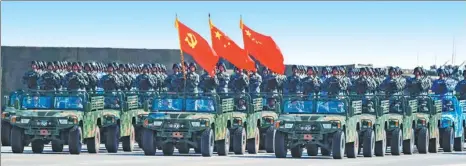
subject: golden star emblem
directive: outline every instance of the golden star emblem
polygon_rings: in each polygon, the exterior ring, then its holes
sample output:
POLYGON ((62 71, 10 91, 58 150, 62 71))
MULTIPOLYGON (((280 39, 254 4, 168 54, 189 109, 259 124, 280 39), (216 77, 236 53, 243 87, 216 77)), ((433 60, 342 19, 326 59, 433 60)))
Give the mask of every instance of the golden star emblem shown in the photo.
POLYGON ((215 37, 219 39, 219 41, 222 35, 220 32, 216 31, 215 33, 215 37))
POLYGON ((251 37, 251 34, 249 30, 245 30, 247 36, 251 37))

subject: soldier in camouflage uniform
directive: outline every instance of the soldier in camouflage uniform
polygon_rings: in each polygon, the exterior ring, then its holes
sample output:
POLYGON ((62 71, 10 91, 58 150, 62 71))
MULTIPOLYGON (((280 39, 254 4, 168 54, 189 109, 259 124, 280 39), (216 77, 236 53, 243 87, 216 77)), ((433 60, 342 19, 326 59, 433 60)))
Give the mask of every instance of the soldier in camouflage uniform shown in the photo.
POLYGON ((322 80, 317 76, 318 70, 317 68, 312 67, 308 67, 307 70, 307 77, 305 77, 302 81, 303 86, 302 87, 303 94, 306 96, 311 96, 318 95, 321 89, 322 84, 322 80))
POLYGON ((348 81, 342 75, 344 74, 340 71, 344 69, 342 69, 338 67, 333 67, 332 70, 332 76, 328 78, 324 81, 324 87, 323 89, 328 95, 329 96, 333 97, 337 95, 347 95, 348 85, 348 81))
POLYGON ((193 62, 192 61, 189 65, 189 70, 186 76, 186 84, 185 91, 188 93, 199 93, 199 86, 200 78, 198 74, 196 73, 197 65, 193 62))
POLYGON ((228 86, 229 86, 230 79, 230 75, 226 72, 226 67, 224 63, 221 62, 217 64, 218 72, 216 75, 219 81, 219 85, 217 87, 217 93, 224 94, 229 92, 228 86))
POLYGON ((39 89, 39 83, 38 81, 41 75, 41 71, 40 71, 38 62, 32 60, 31 65, 32 70, 25 73, 22 80, 24 85, 26 85, 28 89, 34 89, 32 90, 39 89))
POLYGON ((100 87, 102 87, 104 91, 117 91, 121 87, 121 83, 119 80, 119 78, 117 74, 116 76, 115 69, 116 68, 113 63, 109 63, 107 66, 107 74, 103 76, 102 77, 99 83, 100 85, 100 87))
POLYGON ((433 82, 432 89, 433 92, 437 95, 442 95, 440 96, 449 95, 453 95, 453 93, 457 84, 457 81, 451 78, 449 78, 450 74, 450 71, 447 69, 443 69, 439 68, 437 71, 439 78, 433 82))
POLYGON ((138 75, 133 83, 135 84, 133 86, 137 88, 140 91, 150 91, 154 90, 155 84, 156 84, 155 80, 151 74, 150 76, 150 69, 149 65, 144 65, 143 69, 142 70, 142 74, 138 75))
POLYGON ((85 75, 86 80, 88 83, 85 89, 87 90, 85 91, 96 91, 97 83, 98 83, 98 79, 95 73, 94 72, 94 67, 92 63, 85 63, 84 66, 84 71, 83 75, 85 75))
POLYGON ((40 89, 43 90, 59 90, 60 88, 60 78, 57 73, 53 71, 54 69, 54 65, 52 62, 48 62, 47 65, 47 71, 43 74, 40 77, 39 81, 40 89))
POLYGON ((167 82, 168 76, 166 72, 166 68, 165 65, 162 64, 160 70, 161 70, 160 72, 161 78, 160 83, 160 87, 159 91, 162 92, 167 92, 168 90, 167 86, 168 88, 167 82))
POLYGON ((329 67, 324 67, 322 70, 321 75, 321 79, 323 82, 327 81, 325 80, 331 77, 331 75, 329 73, 331 72, 331 68, 329 67))
POLYGON ((213 77, 209 75, 208 71, 205 71, 203 75, 201 76, 199 86, 203 93, 216 93, 217 86, 219 85, 219 81, 216 74, 213 77))
POLYGON ((274 72, 267 70, 271 73, 269 75, 264 78, 263 76, 263 79, 265 83, 264 92, 270 93, 273 94, 277 94, 282 92, 283 91, 279 88, 283 85, 284 78, 283 80, 282 76, 278 75, 274 72))
POLYGON ((249 76, 249 89, 248 91, 250 95, 254 98, 254 97, 258 97, 258 94, 261 93, 262 77, 257 71, 259 70, 259 66, 256 66, 256 70, 251 72, 249 76))
POLYGON ((231 76, 229 88, 235 93, 240 94, 245 94, 249 86, 249 80, 248 76, 244 73, 242 69, 235 67, 235 74, 231 76))
POLYGON ((463 81, 462 79, 457 85, 455 89, 459 95, 459 100, 466 100, 466 68, 465 71, 464 69, 462 73, 463 77, 463 81))
POLYGON ((78 90, 84 90, 85 88, 88 84, 84 75, 85 74, 81 72, 81 67, 78 63, 74 62, 72 65, 72 72, 68 73, 63 79, 63 81, 62 85, 68 89, 66 90, 73 90, 71 91, 78 90))
POLYGON ((181 65, 176 63, 174 63, 172 69, 173 67, 173 72, 171 75, 170 74, 166 80, 165 80, 168 86, 169 92, 183 92, 182 86, 183 88, 184 84, 184 80, 181 65))
POLYGON ((302 73, 300 68, 297 67, 299 66, 293 65, 292 68, 292 75, 288 76, 285 81, 285 85, 283 90, 285 94, 295 94, 300 93, 302 92, 301 77, 302 73))

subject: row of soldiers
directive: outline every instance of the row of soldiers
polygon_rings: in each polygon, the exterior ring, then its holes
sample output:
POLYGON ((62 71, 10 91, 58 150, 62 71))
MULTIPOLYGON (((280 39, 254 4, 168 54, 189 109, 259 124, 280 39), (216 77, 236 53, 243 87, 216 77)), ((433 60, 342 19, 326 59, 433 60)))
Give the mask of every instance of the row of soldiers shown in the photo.
MULTIPOLYGON (((165 66, 161 64, 140 64, 142 65, 110 63, 106 65, 102 63, 60 62, 39 62, 33 61, 31 64, 32 70, 26 73, 23 80, 29 89, 56 90, 81 90, 94 91, 99 90, 112 91, 121 90, 128 91, 132 90, 147 91, 170 92, 211 93, 246 93, 255 94, 263 92, 270 93, 297 94, 301 93, 306 95, 315 94, 326 94, 330 95, 345 94, 368 94, 383 93, 388 95, 407 94, 415 96, 425 94, 430 90, 437 94, 451 93, 456 90, 462 97, 466 97, 466 83, 464 79, 459 82, 453 79, 450 70, 438 69, 439 79, 433 81, 428 77, 427 70, 420 67, 414 68, 414 78, 406 78, 399 67, 379 68, 354 68, 348 69, 336 66, 320 68, 292 65, 292 74, 288 76, 278 74, 266 68, 259 71, 251 71, 235 68, 233 74, 228 73, 225 63, 218 63, 213 77, 204 71, 202 75, 197 74, 198 70, 196 63, 177 63, 172 66, 173 73, 168 74, 165 66)), ((466 72, 461 73, 466 77, 466 72)))

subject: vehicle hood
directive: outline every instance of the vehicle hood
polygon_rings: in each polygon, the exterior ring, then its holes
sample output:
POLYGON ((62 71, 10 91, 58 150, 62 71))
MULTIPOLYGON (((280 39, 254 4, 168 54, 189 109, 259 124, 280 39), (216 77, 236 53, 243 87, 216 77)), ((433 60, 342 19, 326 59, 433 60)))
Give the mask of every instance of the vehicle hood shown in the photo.
POLYGON ((25 110, 27 111, 22 111, 17 113, 16 116, 35 117, 61 117, 74 116, 81 117, 83 116, 83 112, 75 110, 25 110))
POLYGON ((216 114, 206 113, 187 112, 157 112, 155 113, 150 113, 148 114, 148 118, 155 119, 174 119, 185 120, 196 119, 208 119, 213 122, 215 115, 216 114))

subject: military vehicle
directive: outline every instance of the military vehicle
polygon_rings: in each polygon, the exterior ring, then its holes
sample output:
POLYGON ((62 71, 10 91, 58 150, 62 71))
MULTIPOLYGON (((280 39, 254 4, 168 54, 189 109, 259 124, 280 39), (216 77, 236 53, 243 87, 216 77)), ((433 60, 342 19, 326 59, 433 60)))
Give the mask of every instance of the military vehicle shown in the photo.
POLYGON ((2 146, 10 146, 10 136, 12 125, 11 127, 10 121, 10 117, 16 114, 20 107, 18 102, 16 102, 22 93, 22 91, 18 91, 10 93, 10 95, 5 95, 2 104, 1 123, 2 123, 1 128, 1 140, 2 146))
POLYGON ((290 149, 292 157, 297 158, 302 157, 302 152, 304 147, 312 149, 318 145, 321 149, 322 155, 329 155, 332 153, 334 159, 342 159, 346 151, 348 158, 353 158, 357 157, 359 146, 358 130, 361 122, 360 118, 362 111, 362 100, 352 100, 344 96, 339 96, 331 98, 322 97, 283 96, 283 107, 282 111, 276 123, 276 129, 274 145, 275 145, 275 156, 278 158, 286 158, 288 149, 290 149))
POLYGON ((258 118, 257 120, 261 119, 257 123, 260 130, 260 150, 266 150, 267 153, 274 153, 274 146, 275 122, 278 118, 278 114, 281 112, 280 101, 282 100, 282 96, 277 94, 264 93, 262 94, 258 94, 262 99, 262 108, 260 112, 255 111, 253 116, 258 118))
POLYGON ((11 136, 11 144, 13 153, 22 153, 25 146, 31 143, 33 153, 42 153, 44 146, 48 141, 52 141, 52 150, 55 152, 61 152, 65 144, 69 146, 69 152, 72 154, 80 154, 83 141, 87 141, 87 148, 90 153, 97 153, 99 148, 99 129, 97 125, 96 111, 103 109, 103 97, 89 97, 87 93, 83 92, 26 92, 14 102, 19 103, 21 111, 12 116, 10 121, 12 125, 11 136))
POLYGON ((195 152, 200 152, 203 156, 208 157, 213 155, 215 143, 219 155, 228 155, 230 145, 230 134, 227 125, 232 123, 232 114, 234 103, 232 98, 219 99, 221 98, 214 94, 204 94, 200 95, 192 94, 167 94, 163 93, 154 96, 153 98, 145 102, 145 106, 150 112, 144 121, 144 127, 142 140, 142 144, 145 155, 155 155, 157 148, 161 146, 164 155, 172 155, 175 147, 182 153, 189 153, 190 148, 194 148, 195 152))
POLYGON ((464 122, 463 109, 461 105, 456 96, 445 95, 436 97, 442 100, 442 115, 440 121, 440 138, 441 146, 445 152, 452 152, 453 150, 458 151, 463 151, 464 133, 464 122))
POLYGON ((415 143, 417 147, 419 153, 424 154, 428 152, 433 153, 437 153, 440 145, 439 124, 442 113, 442 101, 431 97, 425 96, 418 96, 415 98, 418 102, 418 109, 415 115, 416 122, 415 127, 415 143))
POLYGON ((387 136, 387 145, 391 147, 391 155, 400 155, 402 151, 405 154, 412 154, 414 149, 415 141, 415 133, 416 121, 414 113, 416 113, 417 109, 418 103, 416 99, 409 99, 402 96, 395 95, 388 97, 380 97, 384 100, 389 100, 390 104, 388 113, 384 115, 388 120, 388 124, 385 131, 387 136))

